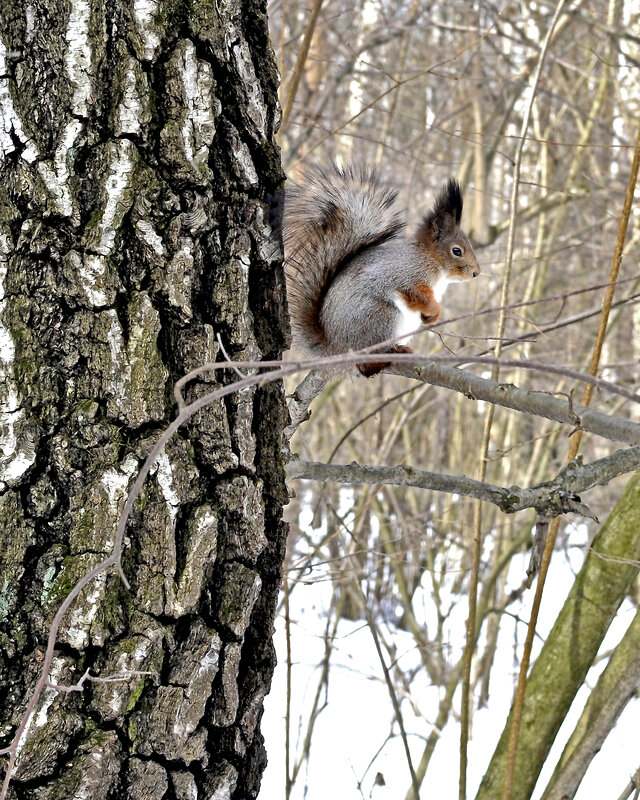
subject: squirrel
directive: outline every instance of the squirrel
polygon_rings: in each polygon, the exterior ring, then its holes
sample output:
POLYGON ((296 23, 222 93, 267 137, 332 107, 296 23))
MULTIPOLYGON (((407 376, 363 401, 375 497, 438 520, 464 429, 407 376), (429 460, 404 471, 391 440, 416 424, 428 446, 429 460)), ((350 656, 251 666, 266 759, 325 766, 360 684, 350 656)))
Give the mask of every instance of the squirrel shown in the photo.
MULTIPOLYGON (((381 182, 374 170, 352 165, 341 167, 334 165, 328 168, 313 167, 306 174, 305 184, 288 187, 284 201, 283 230, 286 280, 294 347, 311 356, 334 355, 371 346, 412 333, 423 323, 434 323, 440 316, 440 302, 448 283, 476 277, 481 271, 469 240, 460 227, 463 202, 459 182, 450 178, 437 196, 432 210, 424 217, 412 240, 395 240, 405 224, 396 203, 397 191, 381 182)), ((362 374, 372 376, 388 366, 388 362, 356 365, 362 374)), ((406 345, 397 344, 384 348, 385 353, 413 352, 406 345)))

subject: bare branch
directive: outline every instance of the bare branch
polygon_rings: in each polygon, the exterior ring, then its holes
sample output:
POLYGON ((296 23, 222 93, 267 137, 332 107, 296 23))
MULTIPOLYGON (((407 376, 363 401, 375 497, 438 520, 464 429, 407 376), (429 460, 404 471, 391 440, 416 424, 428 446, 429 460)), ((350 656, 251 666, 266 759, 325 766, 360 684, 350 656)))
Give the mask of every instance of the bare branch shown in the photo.
MULTIPOLYGON (((487 402, 560 422, 614 441, 635 445, 640 444, 640 425, 629 420, 598 412, 586 407, 539 392, 522 390, 514 385, 482 378, 447 364, 463 362, 493 364, 499 361, 501 365, 564 375, 622 395, 639 403, 640 396, 608 382, 556 365, 521 359, 497 359, 490 357, 431 355, 409 353, 388 355, 395 365, 386 368, 385 373, 398 375, 460 392, 470 398, 487 402)), ((330 374, 326 371, 320 376, 313 377, 311 372, 294 392, 291 408, 292 422, 287 429, 287 439, 291 436, 297 427, 308 418, 308 406, 327 383, 330 374)), ((340 356, 297 362, 290 367, 284 362, 283 374, 289 374, 308 368, 334 368, 336 373, 341 365, 373 363, 380 360, 380 356, 361 351, 340 356)), ((280 367, 283 362, 247 362, 244 367, 280 367)), ((225 365, 215 364, 199 368, 198 374, 209 369, 220 368, 225 365)))
POLYGON ((294 461, 285 466, 288 479, 299 478, 354 484, 385 484, 402 485, 457 494, 489 502, 509 514, 533 507, 541 517, 552 518, 562 513, 571 512, 592 517, 577 495, 597 485, 604 485, 617 476, 640 469, 640 447, 631 447, 585 465, 573 461, 550 481, 527 488, 499 486, 461 476, 445 475, 404 466, 392 467, 365 466, 354 463, 347 465, 331 465, 315 462, 294 461))
MULTIPOLYGON (((415 378, 431 384, 455 390, 472 399, 485 401, 498 405, 564 423, 611 440, 635 445, 640 444, 640 425, 624 419, 600 413, 584 406, 538 392, 522 390, 512 384, 506 384, 479 377, 457 368, 447 366, 442 363, 433 363, 417 368, 398 365, 388 368, 386 372, 415 378)), ((528 368, 539 369, 532 361, 500 359, 501 363, 528 368)), ((434 358, 439 362, 454 360, 450 357, 440 356, 434 358)), ((562 368, 554 369, 554 365, 548 365, 550 372, 560 373, 562 368)), ((492 363, 493 359, 487 357, 476 360, 492 363)), ((464 361, 463 357, 458 357, 457 361, 464 361)))
POLYGON ((290 425, 285 428, 284 434, 286 439, 289 440, 302 422, 306 421, 310 416, 309 407, 311 403, 323 390, 328 380, 331 376, 316 370, 312 370, 296 388, 290 398, 288 408, 291 421, 290 425))
MULTIPOLYGON (((40 676, 16 730, 12 743, 4 752, 10 755, 0 793, 0 800, 6 797, 20 744, 43 691, 49 683, 48 678, 60 626, 69 609, 85 587, 99 575, 114 566, 128 589, 129 585, 121 565, 125 528, 135 501, 152 467, 168 442, 180 427, 201 409, 214 401, 254 385, 263 385, 310 368, 335 369, 343 365, 380 362, 380 353, 356 352, 337 357, 293 362, 272 361, 266 362, 227 362, 206 364, 192 371, 175 384, 174 391, 179 414, 163 432, 149 453, 130 489, 117 527, 111 554, 83 576, 68 594, 52 620, 40 676), (254 374, 208 393, 185 405, 181 388, 205 372, 232 368, 245 369, 271 369, 269 372, 254 374)), ((522 391, 513 386, 479 378, 461 370, 434 363, 435 361, 493 363, 500 359, 448 356, 427 356, 410 353, 388 355, 391 361, 406 362, 386 371, 454 389, 469 396, 568 423, 587 431, 635 445, 640 444, 640 426, 629 421, 595 412, 546 395, 522 391), (411 362, 426 364, 421 368, 411 368, 411 362)), ((502 365, 556 372, 640 401, 640 397, 608 382, 560 367, 534 362, 502 359, 502 365)), ((318 389, 323 379, 309 378, 309 395, 318 389)), ((539 507, 537 496, 535 501, 521 507, 539 507)), ((554 509, 565 500, 557 500, 554 509)))

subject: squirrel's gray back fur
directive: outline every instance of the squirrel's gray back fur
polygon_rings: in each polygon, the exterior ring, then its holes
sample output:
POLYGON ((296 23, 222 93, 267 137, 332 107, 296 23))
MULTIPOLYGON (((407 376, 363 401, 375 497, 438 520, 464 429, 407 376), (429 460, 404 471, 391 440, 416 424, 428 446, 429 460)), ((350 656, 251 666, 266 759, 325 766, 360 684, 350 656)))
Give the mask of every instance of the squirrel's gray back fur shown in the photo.
MULTIPOLYGON (((437 196, 433 208, 424 218, 412 238, 392 241, 404 225, 401 214, 395 203, 396 192, 380 182, 374 171, 352 166, 341 169, 335 166, 327 169, 315 168, 307 173, 304 185, 291 187, 285 196, 283 225, 288 299, 295 348, 312 355, 332 355, 389 342, 384 352, 396 352, 421 325, 436 322, 441 310, 439 303, 448 283, 476 277, 480 271, 470 240, 461 229, 462 197, 457 181, 449 180, 437 196)), ((360 372, 372 374, 369 370, 358 365, 360 372)))
POLYGON ((304 351, 313 354, 327 354, 340 351, 327 340, 320 316, 326 294, 333 281, 354 258, 394 238, 404 226, 402 214, 396 203, 396 191, 380 183, 375 171, 355 166, 339 167, 334 165, 328 168, 313 167, 304 174, 304 185, 288 187, 285 195, 283 232, 289 308, 295 345, 304 351))

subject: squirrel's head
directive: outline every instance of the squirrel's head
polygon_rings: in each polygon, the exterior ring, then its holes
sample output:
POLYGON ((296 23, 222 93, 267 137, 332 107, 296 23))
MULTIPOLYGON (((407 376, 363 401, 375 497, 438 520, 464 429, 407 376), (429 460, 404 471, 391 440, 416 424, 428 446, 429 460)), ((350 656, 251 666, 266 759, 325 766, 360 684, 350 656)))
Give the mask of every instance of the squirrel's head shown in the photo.
POLYGON ((475 254, 467 236, 460 227, 463 202, 460 187, 456 180, 450 179, 442 188, 436 199, 433 209, 425 216, 417 232, 417 244, 426 251, 432 260, 442 268, 449 281, 459 281, 476 277, 481 273, 475 254))

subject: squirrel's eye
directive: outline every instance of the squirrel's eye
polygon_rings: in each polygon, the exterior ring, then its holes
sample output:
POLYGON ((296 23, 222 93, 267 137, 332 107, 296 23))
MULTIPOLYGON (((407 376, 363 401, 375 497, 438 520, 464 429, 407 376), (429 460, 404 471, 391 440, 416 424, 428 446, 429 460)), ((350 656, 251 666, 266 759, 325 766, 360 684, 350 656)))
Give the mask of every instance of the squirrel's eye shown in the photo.
POLYGON ((452 254, 457 257, 461 257, 462 255, 462 251, 459 247, 455 246, 452 249, 452 254))

